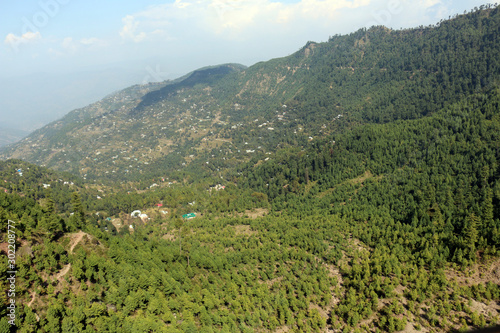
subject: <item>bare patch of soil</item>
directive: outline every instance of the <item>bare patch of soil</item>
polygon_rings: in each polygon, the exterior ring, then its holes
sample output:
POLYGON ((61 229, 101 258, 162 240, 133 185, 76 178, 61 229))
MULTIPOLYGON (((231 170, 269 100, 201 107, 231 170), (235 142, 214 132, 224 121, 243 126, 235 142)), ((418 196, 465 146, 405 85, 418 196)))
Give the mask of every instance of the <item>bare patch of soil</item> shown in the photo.
POLYGON ((277 328, 275 331, 275 333, 282 333, 289 332, 290 330, 288 326, 284 326, 277 328))
POLYGON ((252 228, 248 225, 237 225, 235 226, 234 227, 236 236, 237 235, 248 235, 248 236, 257 234, 258 232, 250 229, 252 228))
POLYGON ((490 301, 487 303, 479 302, 475 300, 472 299, 470 309, 476 312, 480 315, 481 314, 485 315, 485 317, 489 317, 486 315, 489 313, 496 313, 500 312, 500 306, 494 301, 490 301))
POLYGON ((421 326, 419 331, 415 328, 413 323, 409 322, 406 326, 404 330, 401 332, 416 333, 424 333, 429 331, 424 327, 421 326))
POLYGON ((323 318, 327 319, 329 318, 329 314, 328 310, 332 310, 330 309, 326 309, 322 308, 316 304, 312 303, 310 303, 309 306, 309 310, 311 310, 316 309, 323 318))
POLYGON ((87 236, 88 239, 89 235, 86 233, 82 231, 80 231, 77 233, 69 235, 70 239, 70 246, 69 253, 72 254, 74 249, 82 240, 84 236, 87 236))
MULTIPOLYGON (((69 254, 72 254, 75 248, 84 238, 85 237, 90 240, 91 236, 86 233, 82 231, 77 232, 79 233, 74 233, 69 235, 70 241, 69 246, 70 246, 69 250, 69 254)), ((69 263, 62 268, 60 272, 55 275, 55 279, 56 279, 60 282, 62 282, 64 276, 68 273, 71 268, 71 263, 69 263)))
POLYGON ((338 267, 331 265, 332 264, 323 263, 323 265, 327 268, 330 277, 336 277, 338 282, 338 286, 340 287, 343 283, 342 275, 341 275, 339 270, 338 267))
POLYGON ((69 263, 56 275, 56 279, 60 281, 61 282, 63 277, 68 273, 71 267, 71 263, 69 263))
POLYGON ((445 272, 446 276, 449 281, 455 280, 458 284, 470 286, 475 285, 480 283, 484 283, 491 282, 496 284, 500 284, 500 259, 489 260, 487 263, 480 263, 476 264, 469 268, 466 272, 462 272, 454 269, 447 269, 445 272), (472 274, 468 274, 469 272, 473 272, 472 274))
POLYGON ((259 218, 257 217, 262 217, 268 214, 269 212, 269 210, 265 208, 257 208, 253 210, 247 210, 243 213, 238 213, 238 214, 240 217, 247 216, 252 219, 259 218))
POLYGON ((36 298, 36 294, 35 291, 32 291, 30 295, 31 297, 31 299, 29 303, 26 304, 28 305, 26 306, 31 307, 36 298))
POLYGON ((10 244, 6 243, 0 243, 0 253, 2 253, 6 255, 8 254, 8 245, 10 244))
POLYGON ((118 232, 120 231, 120 230, 123 226, 122 220, 119 218, 115 218, 111 220, 111 222, 118 232))
POLYGON ((168 233, 163 236, 161 237, 166 240, 173 241, 177 238, 176 237, 174 233, 168 233))
POLYGON ((265 281, 264 283, 270 287, 276 283, 280 283, 283 279, 282 275, 281 277, 277 277, 273 279, 265 281))
POLYGON ((364 174, 358 177, 354 178, 350 180, 348 180, 349 183, 354 184, 362 183, 367 179, 373 177, 373 175, 370 170, 366 170, 364 174))
MULTIPOLYGON (((367 170, 364 174, 355 178, 347 180, 335 186, 317 194, 317 197, 322 198, 330 194, 335 191, 338 187, 349 183, 354 185, 356 184, 360 184, 363 188, 363 185, 364 181, 370 178, 374 178, 377 182, 379 180, 383 177, 382 175, 376 176, 375 176, 370 172, 372 171, 367 170)), ((357 192, 356 190, 355 193, 357 192)))

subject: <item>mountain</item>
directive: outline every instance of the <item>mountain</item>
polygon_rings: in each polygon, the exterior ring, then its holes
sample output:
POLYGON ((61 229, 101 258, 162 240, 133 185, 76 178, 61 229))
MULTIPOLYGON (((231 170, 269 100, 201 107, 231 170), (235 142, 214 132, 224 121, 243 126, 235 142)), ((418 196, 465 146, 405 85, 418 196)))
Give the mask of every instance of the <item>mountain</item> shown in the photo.
POLYGON ((29 134, 29 132, 14 128, 0 128, 0 147, 17 142, 18 141, 29 134))
POLYGON ((85 108, 77 110, 33 133, 23 141, 2 150, 1 158, 20 158, 55 169, 69 171, 90 179, 116 180, 125 175, 129 179, 142 180, 196 170, 228 177, 233 165, 256 156, 265 158, 265 154, 287 145, 306 147, 310 140, 364 123, 380 123, 403 119, 416 119, 432 113, 459 99, 497 84, 499 75, 498 10, 494 8, 457 16, 436 26, 394 31, 383 27, 365 28, 346 36, 334 36, 326 43, 309 42, 301 49, 290 56, 256 64, 248 68, 236 65, 226 65, 198 70, 174 81, 128 88, 85 108))
POLYGON ((78 110, 3 151, 38 159, 68 172, 51 169, 17 159, 0 161, 0 251, 8 255, 14 246, 17 255, 7 263, 15 266, 15 319, 11 320, 12 271, 0 270, 0 288, 10 291, 0 299, 0 331, 34 332, 394 332, 398 331, 455 332, 498 325, 500 292, 500 87, 498 83, 498 7, 488 6, 430 27, 392 32, 380 26, 345 36, 334 36, 326 43, 308 43, 294 55, 247 67, 231 64, 202 68, 173 81, 129 87, 83 109, 78 110))
POLYGON ((97 70, 79 71, 63 74, 44 72, 28 75, 22 75, 7 77, 0 77, 0 110, 2 110, 2 127, 18 128, 30 132, 64 116, 72 109, 81 107, 101 99, 109 93, 122 89, 142 80, 147 71, 133 71, 128 68, 133 66, 123 68, 116 65, 97 70))

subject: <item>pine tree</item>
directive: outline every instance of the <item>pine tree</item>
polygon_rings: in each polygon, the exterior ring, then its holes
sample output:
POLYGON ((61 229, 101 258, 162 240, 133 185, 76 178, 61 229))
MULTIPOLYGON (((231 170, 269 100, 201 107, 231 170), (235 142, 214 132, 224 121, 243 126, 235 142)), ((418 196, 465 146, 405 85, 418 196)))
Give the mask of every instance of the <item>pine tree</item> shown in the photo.
POLYGON ((76 227, 82 229, 85 227, 85 215, 82 203, 79 195, 77 192, 73 192, 71 202, 73 210, 74 215, 75 217, 76 227))
POLYGON ((178 229, 179 237, 179 256, 183 255, 182 254, 182 231, 184 223, 183 219, 179 218, 177 218, 174 222, 174 226, 178 229))
POLYGON ((47 199, 47 203, 45 209, 46 213, 51 214, 55 212, 55 203, 51 196, 50 195, 47 199))
POLYGON ((434 211, 434 213, 432 219, 432 223, 435 230, 438 234, 442 233, 444 231, 445 223, 443 216, 438 204, 436 203, 431 207, 434 211))
POLYGON ((492 231, 494 227, 493 201, 493 193, 492 189, 488 187, 485 191, 484 198, 482 206, 482 216, 481 216, 483 224, 483 228, 481 230, 481 235, 486 238, 490 239, 492 231))
POLYGON ((8 322, 7 317, 2 317, 2 319, 0 321, 0 333, 10 333, 11 331, 11 326, 8 322))
POLYGON ((478 217, 473 213, 472 212, 467 218, 465 222, 465 226, 463 230, 464 244, 470 251, 474 251, 479 236, 478 229, 480 226, 481 222, 479 217, 478 217))

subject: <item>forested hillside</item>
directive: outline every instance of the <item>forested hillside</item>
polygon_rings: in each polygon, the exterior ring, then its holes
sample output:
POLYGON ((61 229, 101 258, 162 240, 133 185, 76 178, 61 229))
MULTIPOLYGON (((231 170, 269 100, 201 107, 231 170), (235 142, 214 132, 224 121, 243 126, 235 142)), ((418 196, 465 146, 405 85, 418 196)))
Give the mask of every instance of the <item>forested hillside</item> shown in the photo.
POLYGON ((359 124, 392 122, 401 119, 416 119, 435 112, 472 94, 497 85, 500 71, 499 27, 500 15, 496 6, 454 17, 435 26, 401 30, 392 30, 382 27, 362 29, 348 35, 334 36, 324 43, 309 42, 300 50, 289 56, 255 64, 247 68, 240 65, 229 64, 200 69, 174 81, 131 87, 80 110, 75 110, 64 118, 37 131, 16 145, 3 149, 1 158, 19 158, 59 170, 69 171, 82 177, 100 182, 123 180, 122 173, 129 180, 145 180, 166 176, 182 180, 189 174, 191 178, 221 175, 226 178, 236 164, 258 157, 261 161, 284 146, 307 148, 309 140, 341 132, 359 124))
MULTIPOLYGON (((7 254, 8 225, 15 222, 17 326, 8 324, 8 296, 1 297, 0 332, 314 332, 444 332, 463 331, 500 324, 500 94, 498 58, 499 8, 489 7, 455 17, 436 26, 397 31, 376 27, 346 36, 332 36, 327 43, 309 43, 294 55, 245 68, 231 64, 198 70, 178 80, 147 87, 136 86, 107 98, 106 102, 76 112, 27 139, 35 149, 22 142, 5 154, 36 154, 38 161, 73 173, 56 171, 15 159, 0 162, 0 198, 1 250, 7 254)), ((7 291, 8 266, 0 266, 1 287, 7 291)))

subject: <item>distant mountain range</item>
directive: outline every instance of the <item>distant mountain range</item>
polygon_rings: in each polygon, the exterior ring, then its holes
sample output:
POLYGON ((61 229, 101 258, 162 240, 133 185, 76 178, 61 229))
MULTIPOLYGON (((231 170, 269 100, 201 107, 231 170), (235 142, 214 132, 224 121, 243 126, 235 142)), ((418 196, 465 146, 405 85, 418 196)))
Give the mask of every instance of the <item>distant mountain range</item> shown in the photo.
POLYGON ((42 72, 29 75, 23 75, 12 77, 0 77, 0 109, 2 113, 2 119, 1 126, 30 132, 64 116, 70 110, 84 106, 99 100, 108 94, 122 89, 142 80, 154 78, 147 75, 147 70, 131 70, 122 64, 95 70, 85 71, 81 70, 65 74, 49 72, 42 72))
POLYGON ((26 131, 9 128, 0 127, 0 147, 8 145, 18 141, 29 134, 30 133, 26 131))
POLYGON ((241 65, 227 64, 196 70, 176 80, 129 87, 81 109, 74 110, 64 117, 34 132, 20 142, 1 150, 1 159, 17 158, 56 169, 72 172, 88 179, 138 180, 189 172, 230 177, 238 163, 253 159, 260 160, 286 146, 305 147, 318 138, 330 136, 363 123, 383 123, 426 116, 468 95, 497 85, 500 72, 499 14, 497 9, 486 9, 459 16, 435 26, 394 31, 384 27, 373 27, 342 36, 334 36, 324 43, 309 42, 292 55, 259 63, 247 68, 241 65))

